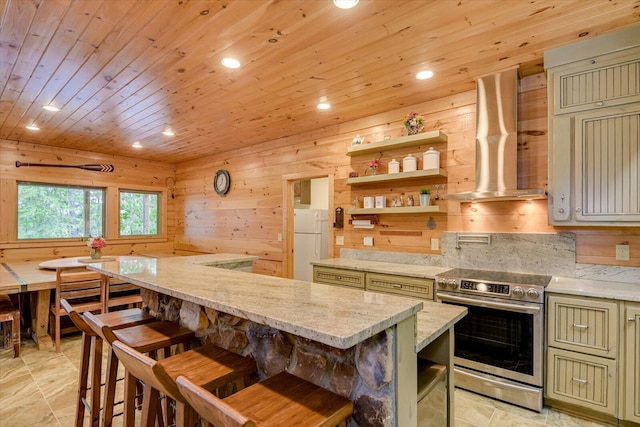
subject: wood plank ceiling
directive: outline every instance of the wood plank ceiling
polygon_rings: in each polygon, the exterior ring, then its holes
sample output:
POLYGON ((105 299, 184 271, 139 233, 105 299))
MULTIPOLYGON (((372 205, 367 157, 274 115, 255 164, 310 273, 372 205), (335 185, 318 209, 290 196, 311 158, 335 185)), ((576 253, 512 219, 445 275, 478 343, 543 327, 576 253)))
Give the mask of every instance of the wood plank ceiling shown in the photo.
POLYGON ((316 129, 473 89, 475 77, 519 64, 524 75, 541 71, 543 53, 546 49, 640 24, 640 0, 363 0, 352 10, 337 9, 330 0, 0 0, 0 138, 177 163, 316 129), (219 62, 226 56, 236 57, 243 65, 238 69, 225 69, 219 62), (434 79, 417 81, 414 74, 424 69, 435 71, 434 79), (315 106, 324 100, 333 106, 329 111, 319 111, 315 106), (56 113, 43 110, 42 105, 55 105, 62 110, 56 113), (137 152, 130 145, 137 140, 145 147, 137 152), (171 128, 176 135, 168 138, 160 132, 171 128), (40 131, 25 129, 34 123, 40 131))

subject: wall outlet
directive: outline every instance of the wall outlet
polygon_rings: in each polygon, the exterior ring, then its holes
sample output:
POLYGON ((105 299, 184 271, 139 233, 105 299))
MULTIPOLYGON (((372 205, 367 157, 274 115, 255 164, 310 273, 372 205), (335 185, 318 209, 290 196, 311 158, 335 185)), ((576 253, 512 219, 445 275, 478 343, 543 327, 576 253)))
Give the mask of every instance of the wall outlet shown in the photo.
POLYGON ((439 239, 435 238, 432 238, 431 241, 431 250, 438 250, 439 248, 439 239))
POLYGON ((336 236, 336 245, 344 245, 344 236, 336 236))
POLYGON ((373 246, 373 237, 365 237, 364 236, 363 241, 364 246, 373 246))
POLYGON ((278 233, 277 236, 277 241, 282 241, 282 233, 278 233))
POLYGON ((629 261, 630 257, 630 252, 629 245, 616 245, 616 260, 627 261, 629 261))

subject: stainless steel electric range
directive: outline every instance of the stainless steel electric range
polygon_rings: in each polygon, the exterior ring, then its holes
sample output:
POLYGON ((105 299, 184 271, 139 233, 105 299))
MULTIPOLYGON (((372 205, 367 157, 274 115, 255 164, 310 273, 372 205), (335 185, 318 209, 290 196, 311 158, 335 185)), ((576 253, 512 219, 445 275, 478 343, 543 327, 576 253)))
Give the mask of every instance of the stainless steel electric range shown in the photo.
POLYGON ((436 276, 437 300, 443 303, 468 307, 468 315, 455 325, 455 378, 456 386, 537 411, 541 411, 543 406, 544 344, 544 291, 552 276, 469 269, 452 269, 436 276))

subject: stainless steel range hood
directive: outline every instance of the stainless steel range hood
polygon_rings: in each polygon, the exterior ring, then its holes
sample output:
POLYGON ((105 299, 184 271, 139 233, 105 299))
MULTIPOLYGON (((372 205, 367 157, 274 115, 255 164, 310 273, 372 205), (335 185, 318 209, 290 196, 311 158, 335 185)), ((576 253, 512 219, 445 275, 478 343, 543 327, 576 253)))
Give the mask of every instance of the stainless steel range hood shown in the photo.
POLYGON ((517 69, 513 68, 500 73, 483 77, 477 79, 476 134, 476 165, 475 190, 471 192, 448 194, 445 199, 460 201, 490 201, 546 199, 546 189, 517 189, 517 69))

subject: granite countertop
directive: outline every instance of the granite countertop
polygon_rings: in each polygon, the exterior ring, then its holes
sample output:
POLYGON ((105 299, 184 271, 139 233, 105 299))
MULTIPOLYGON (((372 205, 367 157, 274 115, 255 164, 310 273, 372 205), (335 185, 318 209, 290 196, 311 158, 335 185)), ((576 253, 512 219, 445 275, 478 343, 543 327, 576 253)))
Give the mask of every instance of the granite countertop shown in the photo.
POLYGON ((438 337, 446 330, 455 324, 467 314, 468 310, 466 307, 441 303, 425 301, 423 309, 417 314, 417 326, 416 349, 416 353, 420 352, 424 348, 438 337))
POLYGON ((410 277, 421 278, 426 278, 433 279, 436 275, 451 269, 449 268, 423 265, 405 264, 354 259, 340 258, 327 259, 314 261, 311 262, 312 265, 335 268, 339 268, 385 274, 391 274, 410 277))
POLYGON ((211 267, 217 263, 225 263, 244 260, 228 254, 213 254, 203 256, 138 259, 92 264, 88 268, 108 275, 125 280, 145 288, 211 308, 338 348, 349 348, 417 313, 423 308, 423 302, 415 299, 340 287, 211 267))
POLYGON ((592 280, 577 278, 567 278, 553 276, 545 291, 549 293, 556 293, 574 295, 588 297, 595 297, 620 300, 640 302, 640 281, 636 284, 597 280, 592 280))

